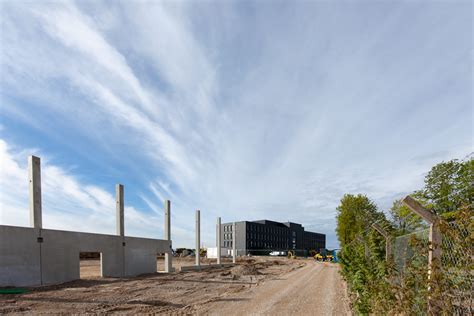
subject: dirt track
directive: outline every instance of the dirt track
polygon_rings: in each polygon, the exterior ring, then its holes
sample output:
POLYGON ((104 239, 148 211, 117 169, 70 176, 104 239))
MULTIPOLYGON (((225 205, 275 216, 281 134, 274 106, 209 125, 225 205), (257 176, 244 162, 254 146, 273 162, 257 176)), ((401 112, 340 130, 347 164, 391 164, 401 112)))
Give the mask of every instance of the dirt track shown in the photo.
MULTIPOLYGON (((60 285, 29 289, 29 293, 14 295, 0 295, 0 314, 15 313, 26 313, 30 314, 51 313, 59 314, 110 313, 132 314, 143 313, 189 314, 285 314, 344 315, 347 311, 347 302, 337 270, 337 265, 318 263, 311 260, 291 260, 284 258, 255 257, 239 259, 238 266, 193 272, 165 274, 160 273, 133 278, 118 279, 98 277, 99 261, 89 261, 81 262, 81 275, 84 279, 60 285)), ((193 258, 179 258, 173 263, 177 265, 193 265, 193 258)))
POLYGON ((213 305, 206 312, 211 314, 220 315, 246 315, 250 314, 267 315, 350 315, 348 301, 346 297, 346 293, 338 273, 338 266, 330 263, 321 263, 308 261, 306 266, 279 278, 271 279, 267 281, 262 285, 244 293, 234 296, 224 302, 219 302, 213 305))

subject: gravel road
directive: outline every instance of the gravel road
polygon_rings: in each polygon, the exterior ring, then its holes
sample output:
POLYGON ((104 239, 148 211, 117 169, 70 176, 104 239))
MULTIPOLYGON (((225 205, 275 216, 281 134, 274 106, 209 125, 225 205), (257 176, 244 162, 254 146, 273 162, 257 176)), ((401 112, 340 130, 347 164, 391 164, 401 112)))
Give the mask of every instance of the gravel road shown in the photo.
POLYGON ((351 315, 345 289, 336 264, 315 262, 309 262, 304 267, 278 278, 272 279, 257 287, 240 295, 233 296, 212 305, 212 309, 205 312, 210 314, 229 315, 331 315, 351 315))

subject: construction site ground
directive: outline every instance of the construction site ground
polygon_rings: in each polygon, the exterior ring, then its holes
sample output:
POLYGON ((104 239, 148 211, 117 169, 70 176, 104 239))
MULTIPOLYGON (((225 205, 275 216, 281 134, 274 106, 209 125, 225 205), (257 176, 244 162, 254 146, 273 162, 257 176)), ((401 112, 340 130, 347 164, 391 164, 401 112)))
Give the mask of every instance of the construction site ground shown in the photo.
MULTIPOLYGON (((100 260, 81 260, 81 280, 58 285, 34 288, 28 288, 25 294, 0 294, 0 314, 17 313, 37 314, 42 313, 69 314, 104 313, 136 314, 141 313, 189 314, 238 315, 257 314, 279 315, 300 314, 325 315, 349 315, 349 305, 344 285, 338 272, 338 264, 317 262, 312 259, 290 259, 279 257, 247 257, 238 259, 237 266, 186 272, 159 273, 131 278, 100 278, 100 260)), ((177 268, 181 266, 194 264, 194 258, 173 258, 173 266, 177 268)), ((158 270, 163 270, 163 260, 158 260, 157 265, 158 270)), ((204 259, 202 264, 215 263, 215 260, 204 259)))

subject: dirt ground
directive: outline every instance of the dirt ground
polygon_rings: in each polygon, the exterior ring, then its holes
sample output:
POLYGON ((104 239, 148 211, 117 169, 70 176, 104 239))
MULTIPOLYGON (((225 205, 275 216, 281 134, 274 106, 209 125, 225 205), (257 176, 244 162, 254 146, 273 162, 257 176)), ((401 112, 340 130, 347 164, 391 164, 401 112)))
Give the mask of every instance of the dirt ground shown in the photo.
MULTIPOLYGON (((238 265, 233 267, 167 274, 161 273, 121 279, 100 277, 100 262, 96 260, 81 260, 81 280, 58 285, 38 288, 29 288, 26 294, 0 295, 0 314, 17 313, 39 314, 44 313, 66 314, 107 313, 135 314, 140 313, 189 314, 286 314, 299 313, 323 315, 343 315, 348 313, 347 299, 335 264, 317 263, 310 259, 293 260, 284 258, 260 257, 238 259, 238 265)), ((173 266, 193 265, 195 258, 174 258, 173 266)), ((158 260, 157 269, 162 270, 163 262, 158 260)), ((216 261, 204 259, 204 264, 216 261)))
MULTIPOLYGON (((92 279, 100 277, 100 260, 80 260, 80 271, 81 279, 92 279)), ((188 257, 190 258, 173 258, 173 266, 177 271, 182 266, 194 265, 194 258, 188 257)), ((216 263, 216 259, 201 258, 201 265, 203 266, 216 263)), ((157 271, 164 271, 164 259, 162 258, 157 260, 157 271)), ((230 263, 233 261, 229 258, 221 258, 222 263, 230 263)))
POLYGON ((346 290, 338 272, 339 267, 335 264, 307 261, 304 267, 280 276, 268 279, 260 286, 234 295, 228 301, 219 301, 202 310, 205 314, 218 315, 313 315, 351 315, 346 290))

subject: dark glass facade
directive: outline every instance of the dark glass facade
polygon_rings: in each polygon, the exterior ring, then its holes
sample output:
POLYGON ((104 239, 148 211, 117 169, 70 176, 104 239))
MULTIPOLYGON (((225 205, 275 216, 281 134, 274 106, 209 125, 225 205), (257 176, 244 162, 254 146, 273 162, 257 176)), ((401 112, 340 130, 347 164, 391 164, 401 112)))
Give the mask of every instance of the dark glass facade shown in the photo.
POLYGON ((223 246, 231 248, 233 240, 233 233, 236 233, 236 244, 238 249, 244 249, 249 251, 254 250, 268 250, 272 251, 303 250, 314 250, 318 251, 325 248, 325 244, 326 238, 325 234, 305 231, 303 226, 297 223, 285 222, 284 223, 266 220, 258 221, 245 221, 236 223, 236 232, 232 231, 233 227, 233 223, 226 223, 222 224, 223 238, 223 246))

